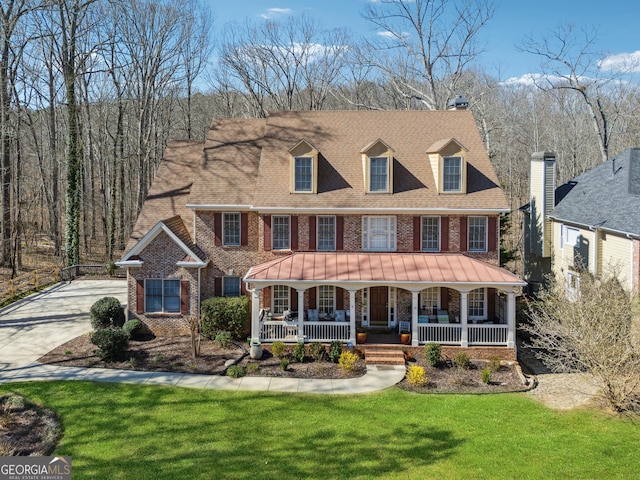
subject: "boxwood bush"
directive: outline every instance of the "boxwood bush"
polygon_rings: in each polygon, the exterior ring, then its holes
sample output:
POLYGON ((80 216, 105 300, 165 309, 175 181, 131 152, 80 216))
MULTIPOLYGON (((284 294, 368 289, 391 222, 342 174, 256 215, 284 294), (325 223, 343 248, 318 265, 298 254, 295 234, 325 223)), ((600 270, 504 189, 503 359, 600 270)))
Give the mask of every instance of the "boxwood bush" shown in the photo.
POLYGON ((141 333, 143 325, 141 321, 137 319, 132 319, 127 321, 126 321, 122 327, 122 329, 127 335, 129 339, 134 338, 141 333))
POLYGON ((124 311, 118 299, 114 297, 103 297, 93 304, 90 309, 90 319, 92 327, 96 330, 112 327, 121 328, 125 321, 125 316, 124 311))
POLYGON ((91 342, 98 347, 97 355, 104 360, 118 360, 126 350, 128 346, 128 334, 120 328, 110 327, 106 327, 92 332, 90 338, 91 342))
POLYGON ((249 333, 249 302, 246 296, 239 297, 213 297, 206 300, 202 303, 201 314, 201 318, 202 334, 209 339, 214 339, 219 331, 229 331, 233 339, 238 339, 246 338, 249 333))

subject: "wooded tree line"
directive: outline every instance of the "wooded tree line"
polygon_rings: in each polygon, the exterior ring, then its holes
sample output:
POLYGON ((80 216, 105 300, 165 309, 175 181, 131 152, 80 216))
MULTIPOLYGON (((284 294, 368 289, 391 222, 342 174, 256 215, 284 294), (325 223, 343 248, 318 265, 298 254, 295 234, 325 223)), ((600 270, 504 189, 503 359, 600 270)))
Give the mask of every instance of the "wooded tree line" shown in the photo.
MULTIPOLYGON (((626 148, 639 145, 640 127, 635 110, 639 96, 630 65, 616 71, 604 69, 601 57, 592 52, 595 33, 562 26, 543 37, 523 40, 521 50, 542 58, 540 73, 527 84, 503 82, 482 68, 479 34, 495 13, 493 3, 479 0, 452 2, 444 0, 387 0, 368 4, 362 15, 382 33, 374 40, 360 40, 346 30, 328 29, 307 16, 237 23, 214 29, 212 12, 198 0, 11 0, 0 3, 0 160, 1 262, 9 275, 17 272, 34 245, 48 245, 52 261, 69 264, 115 259, 123 249, 169 138, 203 139, 212 117, 264 117, 271 110, 363 109, 443 109, 454 96, 462 93, 469 102, 513 209, 528 201, 528 171, 531 152, 552 148, 558 155, 558 181, 565 181, 626 148)), ((511 247, 517 247, 519 236, 514 234, 511 247)))

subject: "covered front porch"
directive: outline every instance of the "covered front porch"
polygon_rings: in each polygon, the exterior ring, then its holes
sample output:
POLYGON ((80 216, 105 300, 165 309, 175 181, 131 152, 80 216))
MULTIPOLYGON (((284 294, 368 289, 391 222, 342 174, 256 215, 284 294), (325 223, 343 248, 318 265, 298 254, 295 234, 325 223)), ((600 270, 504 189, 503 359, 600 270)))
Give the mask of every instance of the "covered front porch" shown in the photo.
POLYGON ((244 279, 252 296, 251 338, 255 341, 314 342, 338 341, 355 344, 357 331, 387 329, 395 332, 406 331, 411 332, 411 345, 416 346, 431 342, 464 347, 475 346, 515 347, 515 298, 525 283, 513 274, 503 269, 461 254, 299 252, 251 268, 244 279), (332 306, 322 295, 329 291, 335 292, 332 306))

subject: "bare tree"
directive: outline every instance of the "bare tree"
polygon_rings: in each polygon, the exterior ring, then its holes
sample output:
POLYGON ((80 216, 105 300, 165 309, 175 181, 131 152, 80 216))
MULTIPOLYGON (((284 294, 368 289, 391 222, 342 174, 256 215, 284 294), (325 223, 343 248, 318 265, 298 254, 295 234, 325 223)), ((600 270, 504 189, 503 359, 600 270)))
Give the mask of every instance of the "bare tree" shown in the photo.
POLYGON ((285 23, 269 20, 259 24, 246 23, 241 26, 235 23, 228 27, 222 44, 220 68, 226 72, 223 78, 235 80, 237 89, 244 94, 252 109, 251 116, 264 117, 270 109, 287 110, 303 109, 308 110, 322 109, 330 90, 344 64, 349 47, 349 38, 343 30, 324 30, 315 22, 306 17, 290 17, 285 23))
POLYGON ((0 3, 0 178, 1 186, 0 190, 1 232, 0 264, 11 267, 13 275, 15 268, 14 256, 11 251, 16 240, 12 238, 12 232, 16 229, 11 214, 12 210, 17 210, 17 202, 12 199, 12 190, 14 186, 14 182, 12 153, 18 140, 11 117, 11 108, 16 79, 20 66, 22 53, 28 40, 28 35, 25 34, 25 27, 21 28, 21 21, 37 7, 37 2, 26 0, 10 0, 0 3))
POLYGON ((594 50, 595 46, 596 34, 594 30, 578 29, 572 25, 561 25, 541 39, 529 37, 519 48, 523 51, 539 56, 542 60, 541 66, 543 74, 536 78, 536 85, 544 91, 567 90, 573 92, 581 98, 588 111, 591 127, 599 144, 600 156, 603 162, 608 159, 612 133, 621 117, 631 112, 632 107, 616 99, 624 99, 628 89, 638 89, 634 84, 622 81, 624 76, 634 70, 637 65, 628 64, 614 71, 604 69, 605 55, 594 50))
POLYGON ((565 282, 552 279, 548 290, 543 292, 537 301, 533 302, 529 309, 530 323, 523 328, 532 335, 532 347, 539 349, 538 356, 553 372, 573 372, 586 374, 593 377, 601 389, 603 397, 610 407, 619 412, 634 410, 640 408, 640 327, 637 316, 637 306, 629 293, 624 291, 612 272, 597 280, 586 271, 580 274, 579 288, 574 293, 568 292, 565 282))
POLYGON ((363 16, 378 29, 379 40, 369 42, 371 55, 365 60, 379 69, 398 94, 415 101, 427 109, 444 109, 447 101, 457 94, 457 85, 463 71, 474 62, 482 50, 478 43, 478 34, 494 15, 494 2, 486 0, 382 0, 368 3, 363 16))

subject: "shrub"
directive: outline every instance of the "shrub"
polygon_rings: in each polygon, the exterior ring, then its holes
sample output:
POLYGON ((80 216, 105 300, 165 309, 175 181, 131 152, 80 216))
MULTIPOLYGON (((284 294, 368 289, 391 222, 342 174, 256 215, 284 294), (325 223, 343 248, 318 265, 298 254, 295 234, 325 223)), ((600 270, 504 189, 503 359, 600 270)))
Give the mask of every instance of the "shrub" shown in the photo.
POLYGON ((288 355, 288 350, 285 344, 281 341, 276 341, 272 343, 271 350, 273 355, 279 358, 282 358, 288 355))
POLYGON ((486 367, 488 368, 484 368, 481 372, 481 378, 483 383, 488 384, 489 384, 491 380, 492 370, 490 367, 486 367))
POLYGON ((303 364, 306 356, 306 351, 304 342, 298 342, 295 346, 292 353, 292 357, 298 362, 303 364))
POLYGON ((231 341, 231 333, 227 331, 218 331, 215 336, 214 342, 221 348, 228 348, 231 341))
POLYGON ((115 360, 122 356, 128 345, 128 335, 120 328, 109 327, 93 331, 90 338, 92 343, 98 347, 97 355, 104 360, 115 360))
POLYGON ((93 304, 90 309, 90 318, 91 324, 94 330, 104 329, 110 327, 122 327, 125 321, 125 316, 124 311, 118 299, 114 297, 103 297, 93 304))
POLYGON ((132 319, 125 322, 122 327, 122 330, 127 334, 128 338, 134 338, 141 332, 143 325, 141 321, 137 319, 132 319))
POLYGON ((329 348, 329 356, 330 360, 334 363, 338 363, 340 356, 342 353, 342 342, 338 341, 332 341, 329 348))
POLYGON ((259 369, 259 365, 255 362, 249 362, 246 367, 247 371, 250 372, 257 372, 259 369))
POLYGON ((355 370, 359 357, 357 354, 349 351, 345 351, 340 354, 338 364, 346 371, 351 372, 355 370))
POLYGON ((288 369, 289 363, 289 359, 287 358, 281 358, 280 363, 280 368, 284 371, 286 371, 288 369))
POLYGON ((246 372, 244 367, 240 365, 231 365, 227 370, 226 375, 229 376, 233 378, 239 378, 245 376, 246 372))
POLYGON ((216 334, 220 331, 225 331, 230 332, 232 338, 237 339, 245 339, 249 332, 249 302, 246 296, 240 297, 215 297, 207 299, 202 303, 201 318, 202 334, 209 339, 215 339, 216 334))
POLYGON ((119 267, 113 261, 113 260, 108 260, 103 266, 108 276, 114 276, 114 275, 116 271, 119 267))
POLYGON ((470 365, 470 360, 467 354, 463 352, 459 352, 454 356, 453 361, 455 366, 462 369, 468 369, 470 365))
POLYGON ((319 342, 312 342, 309 347, 309 353, 312 358, 317 362, 325 360, 326 355, 326 351, 324 345, 319 342))
POLYGON ((489 368, 490 368, 492 372, 494 372, 498 371, 501 365, 501 361, 500 357, 494 356, 493 356, 489 358, 489 368))
POLYGON ((441 358, 441 346, 436 343, 427 343, 425 346, 425 350, 424 352, 425 358, 428 364, 432 366, 436 366, 441 358))
POLYGON ((427 383, 427 378, 424 367, 414 365, 409 367, 408 366, 406 377, 410 385, 415 386, 423 386, 427 383))

